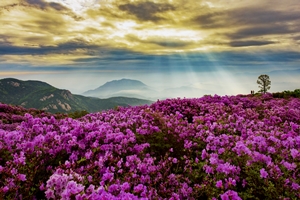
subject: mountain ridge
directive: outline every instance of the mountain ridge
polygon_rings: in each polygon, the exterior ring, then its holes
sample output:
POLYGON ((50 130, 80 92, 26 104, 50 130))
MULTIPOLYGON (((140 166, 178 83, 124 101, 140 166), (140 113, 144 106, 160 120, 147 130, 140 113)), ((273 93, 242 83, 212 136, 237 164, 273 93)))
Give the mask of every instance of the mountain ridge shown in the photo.
POLYGON ((107 98, 115 96, 120 96, 120 94, 124 93, 126 96, 126 91, 132 91, 145 90, 143 91, 151 90, 149 86, 138 80, 128 79, 124 78, 119 80, 114 80, 107 82, 104 84, 100 86, 95 89, 86 91, 87 92, 81 93, 86 96, 91 96, 101 98, 105 97, 107 98))
POLYGON ((198 97, 208 93, 212 93, 211 91, 205 90, 190 86, 184 86, 171 88, 167 88, 159 90, 154 89, 150 87, 142 82, 138 80, 127 79, 123 78, 124 79, 109 81, 93 90, 89 90, 83 93, 83 94, 91 97, 106 98, 114 97, 119 96, 123 96, 135 98, 149 99, 150 100, 155 101, 158 99, 175 98, 180 97, 184 97, 189 98, 198 97))
POLYGON ((12 78, 6 78, 4 79, 0 79, 0 102, 8 104, 20 105, 26 108, 34 108, 44 110, 48 112, 55 113, 61 112, 64 113, 73 112, 83 110, 90 112, 95 112, 104 110, 108 109, 112 109, 118 106, 134 106, 138 105, 151 104, 152 101, 142 99, 122 97, 118 97, 107 99, 101 99, 93 97, 86 97, 81 95, 73 94, 68 90, 56 88, 47 83, 40 81, 24 81, 12 78))

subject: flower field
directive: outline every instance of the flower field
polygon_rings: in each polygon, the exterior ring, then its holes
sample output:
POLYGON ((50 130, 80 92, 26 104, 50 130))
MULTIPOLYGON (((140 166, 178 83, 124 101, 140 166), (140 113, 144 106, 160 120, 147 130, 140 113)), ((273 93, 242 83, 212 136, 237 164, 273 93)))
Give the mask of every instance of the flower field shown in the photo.
POLYGON ((259 97, 245 96, 208 96, 192 99, 169 99, 156 102, 149 106, 122 108, 90 114, 78 119, 73 119, 58 115, 51 115, 8 105, 0 104, 0 199, 120 199, 220 199, 224 200, 253 199, 300 199, 300 98, 278 99, 268 94, 259 97))

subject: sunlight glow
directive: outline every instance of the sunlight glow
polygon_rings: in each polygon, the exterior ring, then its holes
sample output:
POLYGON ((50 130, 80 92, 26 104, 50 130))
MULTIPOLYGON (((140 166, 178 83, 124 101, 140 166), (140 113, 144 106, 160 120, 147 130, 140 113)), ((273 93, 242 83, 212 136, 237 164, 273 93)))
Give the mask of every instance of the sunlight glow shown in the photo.
POLYGON ((94 9, 100 6, 99 3, 103 0, 46 0, 44 1, 51 2, 59 3, 69 8, 75 12, 77 13, 81 13, 88 9, 92 8, 94 9))

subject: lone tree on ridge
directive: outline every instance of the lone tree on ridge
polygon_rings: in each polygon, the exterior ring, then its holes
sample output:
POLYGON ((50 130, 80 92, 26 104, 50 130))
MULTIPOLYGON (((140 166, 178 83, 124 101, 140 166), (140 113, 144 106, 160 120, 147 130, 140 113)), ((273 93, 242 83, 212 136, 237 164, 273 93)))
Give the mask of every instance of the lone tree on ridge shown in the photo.
POLYGON ((261 88, 260 92, 266 93, 270 88, 271 83, 270 79, 268 75, 260 75, 258 78, 257 83, 259 86, 257 87, 261 88))

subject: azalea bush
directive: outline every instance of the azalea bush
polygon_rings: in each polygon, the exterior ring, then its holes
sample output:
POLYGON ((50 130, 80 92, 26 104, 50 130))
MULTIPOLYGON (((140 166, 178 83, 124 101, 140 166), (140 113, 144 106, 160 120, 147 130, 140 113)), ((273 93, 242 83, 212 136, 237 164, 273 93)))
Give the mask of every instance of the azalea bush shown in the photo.
POLYGON ((170 99, 158 101, 151 105, 125 108, 119 107, 113 110, 89 114, 77 119, 51 115, 35 115, 30 112, 15 116, 15 107, 0 104, 1 117, 0 126, 0 199, 195 199, 300 199, 300 99, 294 98, 281 99, 273 98, 270 93, 256 97, 248 96, 209 96, 191 99, 170 99), (13 118, 19 118, 11 123, 13 118))

